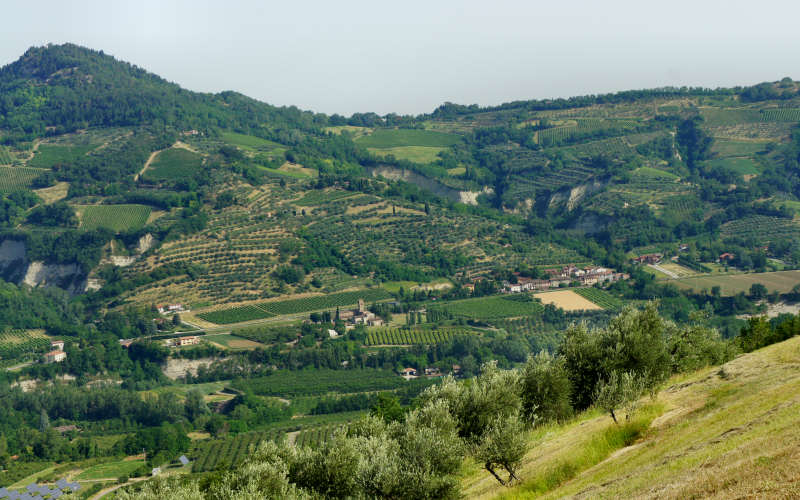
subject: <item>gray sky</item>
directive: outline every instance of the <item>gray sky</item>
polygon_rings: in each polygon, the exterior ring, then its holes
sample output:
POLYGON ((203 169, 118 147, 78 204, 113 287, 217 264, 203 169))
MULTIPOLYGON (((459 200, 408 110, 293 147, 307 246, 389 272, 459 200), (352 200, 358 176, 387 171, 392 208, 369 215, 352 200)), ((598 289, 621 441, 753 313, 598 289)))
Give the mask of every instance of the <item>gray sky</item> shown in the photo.
POLYGON ((799 1, 699 0, 489 1, 485 0, 319 1, 160 1, 16 0, 2 2, 3 28, 0 32, 0 66, 16 60, 29 46, 69 41, 107 52, 196 91, 235 90, 269 103, 344 114, 360 111, 411 113, 429 112, 443 102, 494 104, 519 99, 558 97, 669 85, 735 86, 790 76, 800 80, 799 1))

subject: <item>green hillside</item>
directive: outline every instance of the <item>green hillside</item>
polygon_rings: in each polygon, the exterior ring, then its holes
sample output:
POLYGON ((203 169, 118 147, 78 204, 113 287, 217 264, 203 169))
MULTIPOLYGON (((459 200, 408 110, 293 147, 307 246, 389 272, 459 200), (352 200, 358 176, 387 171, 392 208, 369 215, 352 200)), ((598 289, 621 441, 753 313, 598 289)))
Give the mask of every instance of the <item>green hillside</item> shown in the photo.
POLYGON ((795 479, 800 470, 794 457, 800 444, 795 431, 800 417, 795 396, 800 388, 800 373, 796 367, 800 356, 800 339, 796 338, 743 356, 724 365, 672 380, 656 396, 649 425, 638 438, 607 455, 594 458, 597 464, 584 462, 587 447, 594 446, 614 425, 608 417, 588 414, 565 426, 545 428, 531 435, 533 447, 522 465, 523 483, 511 490, 502 490, 494 481, 477 474, 464 479, 465 495, 470 498, 559 498, 579 496, 602 498, 723 498, 793 496, 797 491, 795 479))
POLYGON ((797 335, 800 289, 800 84, 790 79, 734 88, 659 88, 557 99, 515 101, 486 107, 448 103, 421 115, 357 113, 347 117, 267 104, 234 92, 197 93, 96 50, 65 44, 31 48, 0 72, 0 487, 67 478, 82 481, 85 497, 116 485, 134 497, 142 487, 161 500, 189 488, 183 498, 231 498, 224 485, 287 497, 443 498, 492 496, 677 497, 772 496, 780 487, 792 494, 796 446, 792 436, 797 341, 733 359, 737 354, 797 335), (163 470, 169 487, 149 477, 156 466, 163 470), (619 425, 596 409, 619 410, 619 425))

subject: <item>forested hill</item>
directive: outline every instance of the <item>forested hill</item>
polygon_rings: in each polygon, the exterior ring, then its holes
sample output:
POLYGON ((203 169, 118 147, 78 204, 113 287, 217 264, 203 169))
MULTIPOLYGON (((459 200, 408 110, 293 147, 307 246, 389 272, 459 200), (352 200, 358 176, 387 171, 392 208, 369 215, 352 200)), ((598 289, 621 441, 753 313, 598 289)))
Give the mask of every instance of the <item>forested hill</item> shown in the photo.
POLYGON ((324 117, 292 107, 281 108, 268 105, 234 92, 225 92, 214 95, 188 91, 134 65, 119 61, 106 53, 69 44, 30 48, 19 60, 0 69, 0 128, 9 133, 12 141, 63 133, 90 127, 162 125, 201 130, 211 127, 254 129, 267 128, 292 128, 305 130, 315 128, 317 120, 324 117))

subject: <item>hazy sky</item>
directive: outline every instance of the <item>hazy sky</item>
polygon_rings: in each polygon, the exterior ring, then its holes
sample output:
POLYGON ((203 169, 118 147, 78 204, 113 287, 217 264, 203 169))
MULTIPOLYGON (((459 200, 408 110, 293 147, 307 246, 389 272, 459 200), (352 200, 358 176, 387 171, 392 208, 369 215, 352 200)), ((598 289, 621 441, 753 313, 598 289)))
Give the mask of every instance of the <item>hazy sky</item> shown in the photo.
POLYGON ((31 45, 72 42, 98 49, 156 73, 187 88, 200 91, 235 90, 270 103, 341 114, 363 111, 410 113, 429 112, 443 102, 494 104, 519 99, 558 97, 669 85, 733 86, 790 76, 800 80, 800 1, 679 0, 509 1, 488 0, 312 1, 116 1, 25 1, 7 0, 1 4, 4 21, 0 33, 0 66, 14 61, 31 45))

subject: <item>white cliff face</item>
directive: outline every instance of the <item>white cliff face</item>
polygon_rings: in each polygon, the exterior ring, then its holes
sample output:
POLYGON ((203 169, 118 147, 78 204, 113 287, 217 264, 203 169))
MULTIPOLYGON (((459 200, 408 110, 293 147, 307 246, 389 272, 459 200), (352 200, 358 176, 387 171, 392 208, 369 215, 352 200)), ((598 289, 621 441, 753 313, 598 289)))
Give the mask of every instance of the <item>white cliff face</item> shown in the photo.
POLYGON ((459 191, 443 184, 434 179, 429 178, 411 170, 401 169, 389 166, 381 166, 370 169, 371 175, 376 177, 380 176, 390 180, 400 180, 414 184, 435 194, 464 204, 477 205, 477 198, 481 193, 493 193, 492 188, 485 188, 481 191, 459 191))
POLYGON ((149 232, 139 239, 135 250, 137 254, 142 254, 152 248, 155 244, 155 238, 149 232))
POLYGON ((35 261, 29 263, 24 277, 21 282, 32 287, 47 286, 54 286, 65 289, 71 293, 76 294, 85 292, 87 283, 81 268, 76 264, 46 264, 40 261, 35 261))
POLYGON ((110 260, 113 265, 119 267, 126 267, 131 265, 137 260, 137 256, 110 256, 110 260))
POLYGON ((53 286, 61 288, 73 294, 78 294, 86 291, 87 282, 86 275, 78 264, 50 264, 40 261, 28 261, 25 242, 7 239, 0 242, 0 273, 4 274, 5 278, 20 284, 24 284, 32 287, 47 286, 53 286))

